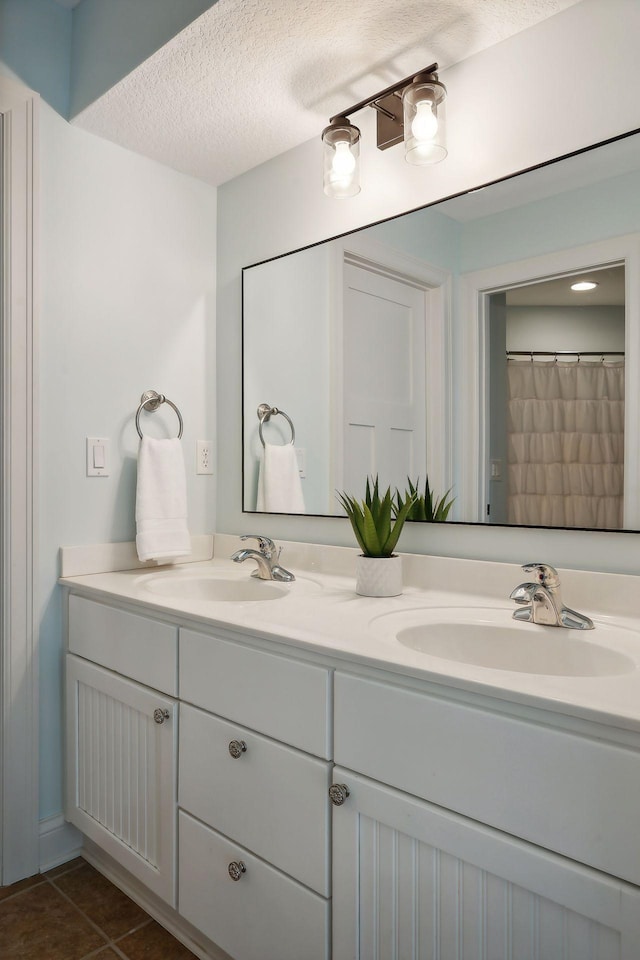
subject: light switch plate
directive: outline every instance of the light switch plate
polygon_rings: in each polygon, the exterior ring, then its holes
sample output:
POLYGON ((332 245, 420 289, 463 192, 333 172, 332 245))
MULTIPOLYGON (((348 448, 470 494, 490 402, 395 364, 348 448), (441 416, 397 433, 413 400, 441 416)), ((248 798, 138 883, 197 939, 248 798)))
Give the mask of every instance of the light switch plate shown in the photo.
POLYGON ((295 451, 297 460, 300 479, 306 479, 306 448, 295 447, 295 451))
POLYGON ((86 437, 86 475, 89 477, 105 477, 109 476, 109 438, 86 437))

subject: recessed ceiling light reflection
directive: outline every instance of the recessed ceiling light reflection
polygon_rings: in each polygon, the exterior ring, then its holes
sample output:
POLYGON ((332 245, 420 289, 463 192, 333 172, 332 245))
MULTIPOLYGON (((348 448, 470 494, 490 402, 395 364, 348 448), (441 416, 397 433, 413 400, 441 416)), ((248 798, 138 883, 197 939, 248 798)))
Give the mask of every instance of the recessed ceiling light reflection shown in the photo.
POLYGON ((593 289, 598 286, 598 282, 583 280, 585 281, 579 281, 571 284, 571 289, 575 291, 588 291, 593 289))

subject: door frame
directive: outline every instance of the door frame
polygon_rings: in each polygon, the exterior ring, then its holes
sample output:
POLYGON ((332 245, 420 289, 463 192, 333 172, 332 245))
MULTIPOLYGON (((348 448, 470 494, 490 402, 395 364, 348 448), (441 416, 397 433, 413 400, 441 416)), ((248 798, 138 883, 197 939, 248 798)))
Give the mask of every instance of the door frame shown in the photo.
POLYGON ((35 245, 38 221, 38 95, 21 84, 0 76, 0 113, 2 117, 2 266, 0 362, 0 387, 2 395, 0 461, 2 484, 0 514, 0 677, 2 701, 0 736, 0 882, 5 885, 39 871, 38 771, 39 763, 37 635, 35 578, 37 526, 37 392, 36 388, 37 368, 37 261, 35 245))
POLYGON ((618 264, 625 266, 625 446, 624 469, 624 529, 640 530, 640 494, 631 478, 640 476, 640 439, 635 426, 640 410, 640 233, 634 233, 464 274, 460 278, 460 314, 465 326, 460 359, 460 418, 456 432, 464 456, 459 456, 461 517, 470 522, 483 522, 488 491, 487 472, 482 465, 487 462, 489 433, 488 386, 488 300, 491 294, 513 287, 618 264))
MULTIPOLYGON (((343 331, 344 317, 343 292, 345 263, 360 266, 401 282, 408 282, 425 291, 426 298, 425 338, 427 400, 435 398, 435 402, 428 402, 426 414, 426 455, 431 489, 444 491, 452 486, 451 412, 452 408, 450 367, 451 359, 451 330, 452 276, 449 272, 373 239, 356 235, 340 238, 331 245, 329 310, 330 320, 330 346, 331 448, 328 495, 330 504, 335 503, 335 491, 343 489, 341 463, 344 437, 343 422, 343 331)), ((335 513, 334 507, 330 507, 329 513, 335 513)))

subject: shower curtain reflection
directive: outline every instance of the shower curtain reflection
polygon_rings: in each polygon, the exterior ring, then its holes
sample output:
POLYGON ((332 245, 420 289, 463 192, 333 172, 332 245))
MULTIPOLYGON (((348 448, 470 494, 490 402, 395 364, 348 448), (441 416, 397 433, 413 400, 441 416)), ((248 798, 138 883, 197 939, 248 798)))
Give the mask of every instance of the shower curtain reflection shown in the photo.
POLYGON ((508 449, 508 486, 507 509, 509 523, 563 527, 618 529, 623 527, 624 399, 624 360, 594 362, 579 359, 572 361, 510 360, 507 365, 508 397, 507 437, 508 449))

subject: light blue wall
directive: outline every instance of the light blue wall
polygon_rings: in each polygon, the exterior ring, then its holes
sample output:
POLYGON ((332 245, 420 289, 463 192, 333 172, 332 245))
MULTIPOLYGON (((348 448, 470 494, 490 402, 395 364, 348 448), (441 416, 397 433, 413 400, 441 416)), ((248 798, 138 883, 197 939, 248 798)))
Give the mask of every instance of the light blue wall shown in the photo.
MULTIPOLYGON (((187 468, 190 533, 211 533, 215 523, 215 477, 195 477, 195 439, 215 439, 215 393, 211 374, 215 361, 216 188, 184 176, 67 124, 47 103, 39 104, 39 296, 38 300, 39 408, 39 573, 37 583, 40 613, 40 814, 43 819, 62 810, 62 679, 63 645, 58 556, 60 546, 133 540, 137 445, 134 416, 142 391, 152 387, 176 401, 184 417, 183 446, 187 468), (110 477, 96 479, 85 476, 85 437, 110 437, 110 477)), ((169 436, 175 428, 175 418, 157 413, 153 427, 164 421, 169 436)), ((3 63, 1 73, 13 73, 3 63)))
POLYGON ((33 89, 63 117, 72 117, 101 96, 218 1, 215 0, 83 0, 73 9, 68 9, 52 0, 0 0, 0 60, 11 73, 33 89))
POLYGON ((462 225, 439 211, 437 207, 431 207, 378 225, 367 230, 367 236, 397 249, 409 255, 455 274, 459 271, 459 265, 462 225))
POLYGON ((35 91, 61 115, 66 116, 68 112, 72 29, 72 11, 51 0, 0 0, 0 69, 18 78, 35 91))
MULTIPOLYGON (((328 247, 320 245, 274 262, 255 266, 244 273, 244 341, 252 347, 245 353, 244 376, 244 420, 248 442, 245 446, 245 505, 248 510, 254 509, 256 504, 258 465, 262 452, 259 437, 258 404, 265 402, 283 409, 293 421, 296 433, 296 447, 305 451, 305 477, 302 482, 306 512, 324 514, 333 508, 334 492, 330 485, 330 421, 329 417, 330 333, 328 314, 330 256, 328 247), (274 376, 274 372, 282 368, 283 362, 292 375, 285 377, 274 376)), ((279 415, 263 426, 263 435, 267 442, 286 443, 290 441, 290 427, 279 415)))
MULTIPOLYGON (((62 690, 63 638, 58 556, 60 546, 131 540, 135 537, 134 509, 138 438, 134 424, 134 413, 144 389, 155 388, 175 401, 184 416, 183 446, 187 468, 189 527, 191 534, 210 533, 215 526, 215 477, 195 477, 195 438, 215 440, 215 393, 214 389, 215 335, 216 190, 70 125, 58 114, 66 114, 72 14, 51 0, 0 0, 0 73, 17 77, 41 94, 39 131, 38 342, 39 366, 39 541, 40 809, 42 819, 62 810, 62 690), (85 477, 85 437, 110 437, 110 477, 85 477)), ((150 0, 154 9, 174 7, 173 20, 211 5, 196 2, 164 3, 150 0)), ((160 410, 147 429, 175 430, 174 414, 160 410)), ((126 15, 122 4, 109 0, 103 6, 126 15)), ((139 4, 124 0, 129 13, 139 4)), ((145 0, 146 13, 155 20, 145 0)))
MULTIPOLYGON (((191 534, 211 533, 215 520, 215 477, 195 476, 195 440, 215 438, 215 398, 211 376, 215 354, 215 253, 216 189, 69 125, 52 110, 43 105, 40 121, 41 185, 40 209, 39 398, 39 533, 41 788, 41 817, 60 812, 62 800, 61 675, 63 648, 58 559, 59 546, 133 540, 138 437, 133 418, 143 390, 151 388, 165 394, 179 406, 184 420, 183 448, 187 471, 188 523, 191 534), (85 437, 110 437, 110 477, 86 478, 85 437)), ((175 435, 177 419, 170 409, 150 417, 146 430, 175 435)))
POLYGON ((113 0, 83 0, 73 11, 73 34, 71 67, 70 116, 74 116, 104 93, 164 45, 204 12, 215 4, 216 0, 113 0))
POLYGON ((576 246, 637 231, 640 227, 640 172, 636 171, 604 181, 595 187, 590 185, 464 224, 461 241, 460 272, 472 271, 576 246))

